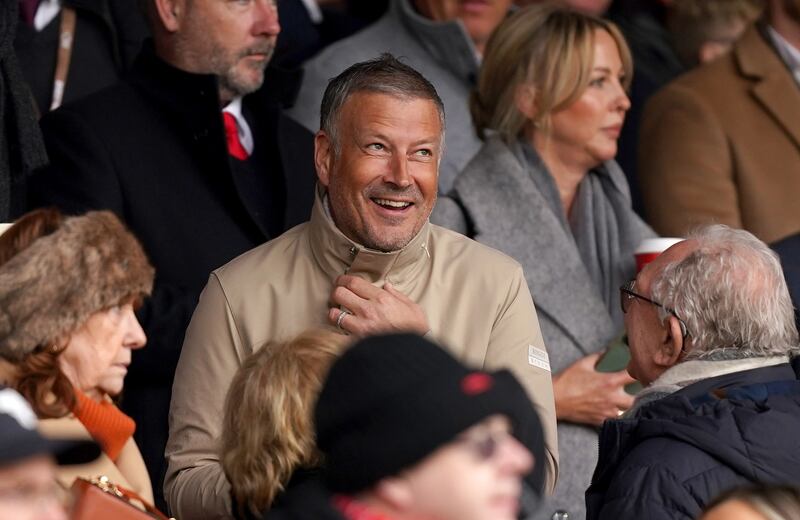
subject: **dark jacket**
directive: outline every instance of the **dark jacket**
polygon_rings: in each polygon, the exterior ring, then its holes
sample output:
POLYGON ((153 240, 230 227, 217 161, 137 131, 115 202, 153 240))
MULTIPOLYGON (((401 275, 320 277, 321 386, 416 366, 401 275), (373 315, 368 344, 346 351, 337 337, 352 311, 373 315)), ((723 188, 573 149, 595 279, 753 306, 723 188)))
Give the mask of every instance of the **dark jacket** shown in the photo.
POLYGON ((345 520, 344 516, 338 511, 331 501, 332 496, 322 483, 320 473, 298 470, 292 477, 285 492, 280 495, 272 509, 264 513, 263 520, 345 520))
POLYGON ((784 483, 800 485, 800 383, 790 364, 783 364, 734 373, 699 381, 667 397, 643 406, 635 418, 606 421, 601 432, 599 460, 591 485, 586 494, 587 519, 695 519, 712 499, 730 488, 756 483, 784 483))
POLYGON ((55 205, 69 213, 80 213, 90 209, 110 209, 120 216, 141 241, 157 272, 153 294, 138 313, 148 337, 147 348, 135 351, 126 384, 122 408, 137 421, 136 439, 143 451, 156 491, 160 492, 172 382, 186 327, 210 272, 244 252, 280 234, 284 230, 308 219, 314 194, 313 152, 308 131, 282 115, 281 109, 295 91, 298 78, 283 78, 277 70, 268 69, 262 89, 244 98, 243 109, 255 138, 253 161, 259 166, 250 172, 235 168, 227 152, 216 80, 214 76, 190 74, 174 68, 157 58, 149 44, 137 61, 128 80, 63 107, 42 118, 42 128, 52 165, 31 179, 29 194, 33 206, 55 205))
MULTIPOLYGON (((73 47, 64 95, 64 104, 116 83, 129 70, 149 31, 136 1, 126 0, 62 0, 62 6, 74 9, 76 14, 76 22, 73 47)), ((51 102, 60 31, 61 13, 39 32, 23 23, 19 24, 14 44, 15 50, 40 112, 47 112, 51 102)))

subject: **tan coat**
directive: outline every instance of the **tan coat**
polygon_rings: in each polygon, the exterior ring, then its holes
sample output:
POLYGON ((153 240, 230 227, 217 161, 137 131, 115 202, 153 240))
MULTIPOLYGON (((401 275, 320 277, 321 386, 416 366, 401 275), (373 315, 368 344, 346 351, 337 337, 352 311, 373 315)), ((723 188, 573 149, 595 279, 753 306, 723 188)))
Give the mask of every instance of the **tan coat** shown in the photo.
POLYGON ((555 483, 557 452, 554 405, 550 372, 537 367, 537 353, 545 351, 534 306, 519 264, 507 256, 455 233, 429 224, 403 249, 392 254, 365 250, 338 232, 318 197, 309 222, 294 228, 280 237, 237 258, 212 274, 189 326, 175 377, 170 415, 170 436, 166 452, 169 465, 164 488, 172 513, 182 520, 226 517, 230 509, 229 487, 219 464, 218 448, 226 389, 243 359, 268 342, 290 339, 306 329, 327 324, 328 301, 335 277, 349 271, 379 285, 388 280, 420 305, 427 315, 432 335, 463 361, 486 369, 508 368, 515 373, 534 400, 545 430, 549 486, 555 483))
MULTIPOLYGON (((112 482, 135 492, 148 502, 153 505, 153 495, 152 486, 143 459, 135 442, 132 437, 124 446, 116 462, 112 461, 105 453, 101 453, 100 457, 93 462, 81 465, 59 466, 58 471, 58 477, 60 482, 67 487, 71 486, 76 477, 82 477, 88 479, 104 475, 112 482)), ((57 419, 44 419, 39 421, 39 431, 48 438, 60 438, 86 440, 92 440, 91 435, 79 420, 72 415, 57 419)))
POLYGON ((663 235, 680 236, 697 224, 716 222, 746 229, 770 243, 800 230, 800 90, 779 55, 755 26, 745 34, 730 54, 708 65, 685 74, 658 92, 647 105, 641 127, 638 170, 647 214, 655 230, 663 235))

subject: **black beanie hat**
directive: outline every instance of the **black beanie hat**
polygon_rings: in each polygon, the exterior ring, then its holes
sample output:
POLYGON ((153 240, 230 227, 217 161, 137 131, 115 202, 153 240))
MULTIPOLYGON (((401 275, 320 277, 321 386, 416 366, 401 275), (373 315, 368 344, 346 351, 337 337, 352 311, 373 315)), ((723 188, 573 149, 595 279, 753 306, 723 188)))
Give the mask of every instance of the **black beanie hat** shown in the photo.
POLYGON ((540 448, 532 450, 537 460, 536 466, 542 466, 542 436, 537 416, 524 390, 511 373, 505 370, 492 373, 468 369, 441 348, 421 337, 409 334, 370 337, 357 343, 334 363, 320 393, 315 412, 317 444, 325 456, 325 482, 333 492, 353 493, 366 489, 381 479, 396 474, 420 461, 470 427, 493 414, 506 415, 515 426, 515 433, 527 446, 531 440, 540 448))

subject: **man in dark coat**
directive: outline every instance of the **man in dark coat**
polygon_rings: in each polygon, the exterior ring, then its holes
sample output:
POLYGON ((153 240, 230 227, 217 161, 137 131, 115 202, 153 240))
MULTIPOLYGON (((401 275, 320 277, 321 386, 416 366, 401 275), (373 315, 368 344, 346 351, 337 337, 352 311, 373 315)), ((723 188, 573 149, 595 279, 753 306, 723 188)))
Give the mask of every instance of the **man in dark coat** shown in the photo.
POLYGON ((800 485, 800 381, 789 362, 799 349, 792 305, 777 255, 749 232, 712 225, 666 251, 620 290, 631 351, 630 373, 646 385, 633 406, 621 419, 605 421, 601 434, 598 466, 586 495, 588 519, 694 519, 719 494, 737 486, 756 483, 800 485))
POLYGON ((242 3, 172 0, 153 0, 148 7, 154 39, 146 44, 126 81, 65 106, 42 119, 42 128, 52 165, 31 180, 30 198, 35 205, 55 205, 72 214, 94 208, 114 210, 140 239, 157 271, 154 293, 139 312, 148 337, 148 347, 135 353, 126 383, 123 408, 137 423, 136 439, 143 452, 157 496, 161 495, 171 387, 184 332, 210 271, 308 218, 314 194, 313 150, 298 148, 297 143, 313 143, 303 128, 281 115, 282 108, 291 100, 298 79, 267 67, 279 28, 274 2, 264 0, 242 3))

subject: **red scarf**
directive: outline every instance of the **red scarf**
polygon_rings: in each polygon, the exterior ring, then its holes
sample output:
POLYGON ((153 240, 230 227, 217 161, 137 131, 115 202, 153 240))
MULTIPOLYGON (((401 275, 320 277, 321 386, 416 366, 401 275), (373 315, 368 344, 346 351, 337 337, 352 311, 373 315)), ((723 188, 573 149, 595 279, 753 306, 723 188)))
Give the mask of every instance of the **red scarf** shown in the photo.
POLYGON ((107 400, 100 402, 95 401, 80 391, 76 390, 77 403, 73 413, 88 431, 93 439, 99 443, 103 451, 111 460, 116 461, 123 447, 135 432, 135 422, 121 411, 111 402, 107 400))
POLYGON ((340 512, 349 520, 392 520, 389 517, 372 511, 365 505, 348 496, 338 494, 333 496, 332 502, 340 512))

